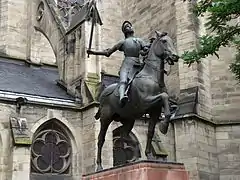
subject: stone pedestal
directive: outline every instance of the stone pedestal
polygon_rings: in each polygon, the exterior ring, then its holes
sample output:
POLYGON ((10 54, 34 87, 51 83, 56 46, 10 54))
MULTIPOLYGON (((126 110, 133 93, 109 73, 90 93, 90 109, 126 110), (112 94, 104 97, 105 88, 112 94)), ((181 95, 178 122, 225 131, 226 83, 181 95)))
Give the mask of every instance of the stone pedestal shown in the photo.
POLYGON ((87 175, 83 175, 83 180, 158 180, 156 179, 163 180, 189 180, 188 176, 188 172, 185 169, 184 165, 180 163, 159 162, 153 161, 139 161, 134 163, 133 163, 122 166, 116 167, 91 174, 87 175))

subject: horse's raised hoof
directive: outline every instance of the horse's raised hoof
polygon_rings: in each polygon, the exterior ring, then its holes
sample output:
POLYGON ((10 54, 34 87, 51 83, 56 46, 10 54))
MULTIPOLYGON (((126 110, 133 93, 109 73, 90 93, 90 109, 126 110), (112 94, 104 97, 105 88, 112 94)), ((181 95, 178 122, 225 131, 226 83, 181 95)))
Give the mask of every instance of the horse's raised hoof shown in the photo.
POLYGON ((163 134, 167 134, 168 130, 169 122, 164 121, 160 123, 160 132, 163 134))
POLYGON ((97 165, 96 173, 97 172, 104 170, 103 169, 102 165, 97 165))

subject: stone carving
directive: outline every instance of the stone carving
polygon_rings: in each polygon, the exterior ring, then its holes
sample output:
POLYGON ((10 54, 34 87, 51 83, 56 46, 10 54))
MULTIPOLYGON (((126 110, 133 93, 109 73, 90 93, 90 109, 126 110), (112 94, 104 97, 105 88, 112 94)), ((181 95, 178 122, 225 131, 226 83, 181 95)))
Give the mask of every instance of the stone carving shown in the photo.
POLYGON ((38 7, 37 9, 36 16, 37 21, 40 21, 42 19, 44 10, 44 4, 45 3, 41 2, 38 7))
MULTIPOLYGON (((87 21, 92 20, 92 24, 93 24, 91 32, 92 30, 93 32, 93 28, 95 24, 97 24, 102 25, 102 21, 100 17, 100 15, 96 6, 96 1, 94 0, 93 0, 86 2, 83 6, 79 6, 82 8, 81 9, 79 8, 78 12, 77 10, 75 15, 69 16, 70 18, 68 24, 68 29, 66 33, 67 34, 69 34, 79 28, 84 21, 87 21)), ((89 38, 91 39, 91 37, 89 38)), ((91 40, 90 41, 91 44, 91 40)))
POLYGON ((161 122, 160 126, 160 130, 163 134, 167 133, 171 115, 169 104, 169 97, 166 90, 164 79, 165 70, 164 69, 165 63, 172 65, 179 60, 175 46, 174 48, 172 39, 165 33, 156 32, 156 37, 146 51, 148 51, 143 65, 140 64, 139 60, 140 50, 144 50, 145 44, 139 39, 134 37, 131 22, 125 21, 122 26, 122 29, 126 38, 118 43, 112 48, 102 51, 96 51, 88 50, 87 54, 104 55, 108 57, 114 52, 118 50, 123 51, 125 55, 125 58, 121 67, 120 74, 120 84, 113 84, 107 87, 101 94, 99 99, 100 103, 100 106, 95 118, 100 120, 101 124, 101 128, 99 133, 98 142, 97 167, 97 171, 102 170, 102 162, 101 158, 102 148, 108 127, 113 120, 122 122, 124 130, 122 134, 123 137, 127 137, 133 127, 136 118, 140 118, 146 113, 150 115, 149 127, 148 128, 147 143, 145 153, 148 159, 155 159, 151 150, 151 144, 156 124, 161 114, 162 108, 164 108, 164 118, 161 122))
POLYGON ((20 114, 22 106, 26 104, 28 100, 26 99, 28 98, 23 97, 19 97, 17 98, 16 99, 16 111, 19 115, 20 114))
POLYGON ((82 7, 84 2, 83 0, 57 0, 57 6, 59 10, 63 20, 64 20, 65 23, 68 23, 70 20, 71 16, 75 15, 82 7))
POLYGON ((41 132, 40 132, 37 136, 33 142, 32 147, 32 166, 33 172, 42 173, 51 173, 64 174, 68 172, 70 165, 71 147, 65 136, 61 133, 55 130, 45 130, 41 132))
POLYGON ((14 144, 17 145, 30 145, 31 143, 28 127, 26 118, 14 117, 10 117, 10 121, 12 133, 13 134, 14 144))

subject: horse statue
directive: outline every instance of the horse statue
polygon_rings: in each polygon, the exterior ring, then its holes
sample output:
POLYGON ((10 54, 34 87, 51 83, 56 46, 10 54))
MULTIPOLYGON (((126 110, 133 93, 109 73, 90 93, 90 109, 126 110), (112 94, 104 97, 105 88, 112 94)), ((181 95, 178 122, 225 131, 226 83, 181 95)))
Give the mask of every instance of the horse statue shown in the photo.
POLYGON ((154 159, 151 149, 151 144, 155 129, 156 124, 162 112, 162 108, 164 108, 164 119, 160 125, 160 131, 166 135, 171 115, 169 104, 169 97, 167 93, 164 81, 164 66, 167 62, 170 65, 174 65, 174 62, 177 62, 179 58, 178 56, 172 40, 166 33, 161 33, 156 31, 156 38, 152 43, 141 70, 135 76, 128 88, 128 92, 129 100, 124 107, 121 107, 119 101, 118 84, 116 83, 109 86, 103 90, 99 98, 100 105, 98 111, 95 116, 96 119, 100 119, 101 126, 98 138, 97 167, 97 171, 103 170, 101 156, 103 144, 104 144, 106 133, 109 126, 112 121, 120 121, 123 125, 121 136, 127 138, 134 125, 135 119, 141 117, 145 114, 149 114, 150 118, 148 128, 147 143, 145 151, 146 157, 149 159, 154 159))

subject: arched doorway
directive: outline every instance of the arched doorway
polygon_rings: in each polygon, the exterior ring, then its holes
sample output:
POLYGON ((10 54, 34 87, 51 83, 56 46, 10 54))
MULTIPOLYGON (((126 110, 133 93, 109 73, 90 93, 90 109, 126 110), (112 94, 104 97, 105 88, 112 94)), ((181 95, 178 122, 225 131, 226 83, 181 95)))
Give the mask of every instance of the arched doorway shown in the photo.
POLYGON ((62 124, 57 120, 50 120, 42 125, 37 131, 34 136, 31 148, 31 180, 56 180, 54 179, 63 180, 71 180, 71 174, 72 148, 70 139, 63 124, 62 124))

